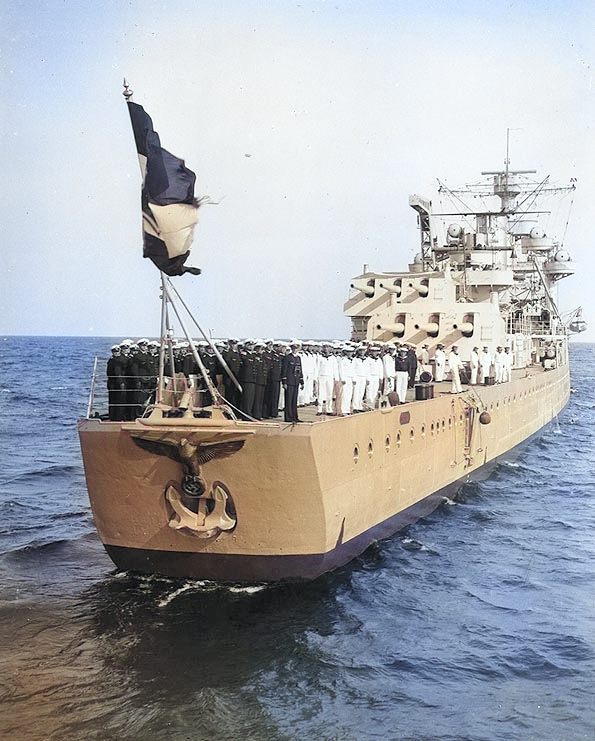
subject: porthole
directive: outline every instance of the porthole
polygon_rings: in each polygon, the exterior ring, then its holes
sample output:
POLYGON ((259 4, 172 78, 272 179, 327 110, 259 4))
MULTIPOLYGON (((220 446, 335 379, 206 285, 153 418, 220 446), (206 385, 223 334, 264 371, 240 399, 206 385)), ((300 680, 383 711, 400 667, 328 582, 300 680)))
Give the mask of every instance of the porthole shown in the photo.
POLYGON ((399 448, 401 444, 401 436, 400 432, 397 432, 396 437, 396 447, 399 448))
POLYGON ((424 437, 425 437, 425 425, 422 425, 421 430, 421 436, 424 437))
POLYGON ((359 447, 356 445, 354 448, 353 454, 354 462, 357 463, 359 459, 359 447))
POLYGON ((448 426, 450 430, 452 427, 452 417, 449 417, 448 420, 448 426))
POLYGON ((385 446, 387 454, 389 451, 390 453, 390 446, 391 442, 390 437, 391 436, 387 435, 385 441, 385 446))
POLYGON ((443 418, 441 424, 442 429, 443 433, 445 429, 445 421, 443 418))
POLYGON ((435 430, 435 426, 433 421, 431 424, 431 435, 434 436, 435 430))
POLYGON ((373 442, 371 441, 369 441, 368 448, 368 453, 369 457, 372 457, 373 453, 373 442))
POLYGON ((413 442, 415 437, 414 429, 412 427, 410 430, 410 441, 413 442))

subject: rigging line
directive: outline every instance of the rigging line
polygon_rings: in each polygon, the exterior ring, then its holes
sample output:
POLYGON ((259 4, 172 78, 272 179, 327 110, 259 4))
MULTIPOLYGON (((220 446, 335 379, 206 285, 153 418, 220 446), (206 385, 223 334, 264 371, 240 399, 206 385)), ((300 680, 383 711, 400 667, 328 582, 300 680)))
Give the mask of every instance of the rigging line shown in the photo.
POLYGON ((532 204, 538 196, 544 189, 549 180, 549 174, 543 180, 534 187, 518 205, 520 208, 528 200, 533 197, 532 204))
MULTIPOLYGON (((211 395, 213 404, 217 405, 220 395, 213 382, 203 362, 198 353, 195 345, 185 327, 177 307, 171 299, 166 283, 164 283, 164 291, 166 296, 170 302, 173 309, 177 317, 181 327, 189 343, 191 351, 203 378, 211 395)), ((166 282, 171 286, 171 280, 166 282)))
POLYGON ((199 331, 212 349, 225 371, 236 387, 241 394, 243 390, 241 385, 216 347, 200 326, 190 310, 169 278, 168 280, 169 284, 175 293, 178 299, 181 303, 199 331))
POLYGON ((454 204, 455 200, 459 201, 465 209, 466 211, 474 213, 474 210, 464 202, 462 198, 459 197, 457 193, 446 185, 447 184, 443 183, 438 179, 439 186, 439 192, 444 191, 451 199, 454 204))
MULTIPOLYGON (((465 211, 469 212, 474 213, 473 209, 469 206, 451 189, 443 183, 438 179, 439 186, 439 192, 444 191, 446 196, 450 198, 450 200, 453 204, 454 208, 457 208, 457 201, 462 205, 465 211)), ((467 215, 461 214, 463 220, 470 228, 474 228, 470 220, 467 215)))
POLYGON ((512 227, 516 226, 526 216, 530 209, 536 201, 543 189, 549 178, 549 174, 546 178, 531 191, 524 200, 517 204, 517 209, 520 209, 527 200, 531 199, 526 208, 519 213, 515 210, 515 220, 511 219, 512 227))
POLYGON ((567 218, 564 228, 562 238, 560 243, 560 247, 563 247, 569 222, 572 209, 574 202, 574 195, 571 200, 567 218))

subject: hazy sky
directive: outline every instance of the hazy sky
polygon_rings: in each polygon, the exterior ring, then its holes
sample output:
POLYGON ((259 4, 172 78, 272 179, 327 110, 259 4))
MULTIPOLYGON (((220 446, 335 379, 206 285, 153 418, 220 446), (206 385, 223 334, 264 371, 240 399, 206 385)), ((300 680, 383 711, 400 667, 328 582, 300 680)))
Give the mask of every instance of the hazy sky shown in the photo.
POLYGON ((177 278, 176 285, 204 328, 216 336, 347 337, 349 324, 342 314, 350 280, 367 263, 374 270, 404 270, 420 244, 414 211, 407 205, 410 192, 433 196, 437 177, 454 187, 477 179, 482 170, 501 169, 505 157, 506 129, 510 127, 512 168, 534 169, 561 185, 578 180, 563 244, 577 263, 577 275, 560 283, 559 295, 562 312, 582 305, 591 329, 581 339, 595 342, 594 240, 595 160, 593 65, 595 46, 595 2, 591 0, 318 0, 47 0, 4 0, 0 5, 0 130, 2 173, 0 204, 0 333, 152 337, 159 333, 159 272, 142 255, 139 168, 121 84, 125 76, 135 93, 134 98, 151 115, 164 147, 181 157, 197 174, 197 195, 209 195, 220 204, 203 207, 190 263, 203 268, 203 276, 177 278))

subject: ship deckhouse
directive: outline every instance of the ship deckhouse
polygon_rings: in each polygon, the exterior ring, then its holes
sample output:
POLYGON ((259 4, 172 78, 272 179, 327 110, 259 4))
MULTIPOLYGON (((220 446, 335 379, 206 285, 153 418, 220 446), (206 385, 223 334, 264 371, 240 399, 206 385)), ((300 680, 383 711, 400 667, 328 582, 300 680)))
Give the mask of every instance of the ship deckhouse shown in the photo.
POLYGON ((549 178, 534 183, 527 177, 535 171, 507 169, 483 173, 484 181, 455 191, 441 183, 439 189, 440 206, 436 210, 429 199, 418 195, 410 195, 409 204, 417 212, 421 250, 407 272, 372 272, 365 265, 363 273, 352 280, 350 297, 343 312, 352 319, 352 340, 395 343, 428 344, 431 349, 440 343, 446 346, 457 344, 463 356, 468 356, 473 346, 509 346, 513 349, 516 367, 524 367, 540 348, 540 338, 565 335, 565 329, 552 296, 555 281, 573 274, 574 270, 570 257, 556 238, 548 236, 536 223, 537 217, 549 214, 539 203, 553 194, 567 194, 575 188, 549 188, 549 178))

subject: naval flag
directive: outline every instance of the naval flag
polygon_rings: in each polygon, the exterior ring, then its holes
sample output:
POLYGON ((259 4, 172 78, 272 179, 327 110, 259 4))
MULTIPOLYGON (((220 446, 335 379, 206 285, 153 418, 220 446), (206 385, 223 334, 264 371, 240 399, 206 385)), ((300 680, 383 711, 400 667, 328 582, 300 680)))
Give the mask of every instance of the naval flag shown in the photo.
POLYGON ((140 105, 127 101, 142 174, 143 256, 150 258, 159 269, 170 276, 181 275, 186 272, 198 275, 201 269, 184 266, 189 255, 195 225, 198 221, 199 202, 194 197, 195 174, 185 166, 184 162, 161 147, 159 136, 154 130, 151 118, 140 105))

